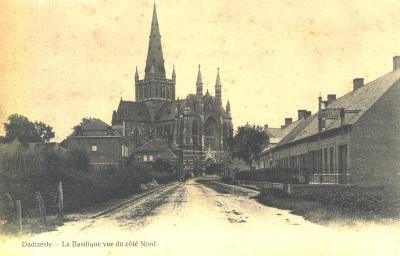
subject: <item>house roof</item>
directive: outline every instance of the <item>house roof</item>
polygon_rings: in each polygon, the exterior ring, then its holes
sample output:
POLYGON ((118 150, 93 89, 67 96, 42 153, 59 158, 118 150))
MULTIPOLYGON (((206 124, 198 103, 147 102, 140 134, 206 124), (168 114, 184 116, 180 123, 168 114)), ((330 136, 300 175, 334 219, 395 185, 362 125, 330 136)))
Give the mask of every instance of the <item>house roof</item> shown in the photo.
POLYGON ((300 124, 301 124, 304 119, 303 118, 301 119, 296 121, 283 128, 270 128, 264 129, 265 132, 269 138, 270 141, 269 142, 273 144, 277 144, 294 129, 300 124))
MULTIPOLYGON (((350 92, 330 103, 327 107, 327 109, 334 109, 331 111, 340 111, 336 109, 344 108, 345 112, 345 117, 342 124, 340 117, 333 119, 327 119, 325 125, 325 131, 333 130, 342 126, 340 125, 351 125, 356 123, 374 104, 393 85, 400 80, 400 69, 395 70, 386 74, 379 78, 357 89, 350 92)), ((296 141, 315 135, 319 133, 318 122, 318 115, 315 114, 308 118, 300 125, 291 131, 277 146, 283 145, 292 142, 296 141)), ((338 116, 337 112, 335 116, 338 116)))
POLYGON ((172 151, 176 151, 179 150, 176 146, 172 144, 170 145, 162 139, 153 139, 140 146, 133 151, 136 153, 143 153, 152 152, 152 153, 156 152, 157 154, 156 156, 157 158, 169 160, 178 158, 174 152, 172 151))
POLYGON ((264 130, 268 137, 271 138, 282 138, 283 136, 283 129, 279 128, 268 128, 264 130))
POLYGON ((86 136, 117 136, 121 137, 121 133, 118 130, 114 129, 102 120, 95 118, 90 118, 92 119, 87 119, 82 122, 74 128, 74 130, 72 134, 67 137, 69 138, 73 137, 86 136))
POLYGON ((169 149, 166 149, 166 150, 162 152, 158 155, 157 156, 158 158, 163 159, 175 159, 179 158, 169 149))
MULTIPOLYGON (((292 129, 276 146, 279 146, 285 144, 294 140, 298 134, 302 132, 307 125, 309 125, 315 119, 317 119, 317 114, 315 114, 305 119, 301 119, 297 126, 292 129)), ((317 128, 318 130, 318 127, 317 128)))
POLYGON ((271 149, 278 145, 280 145, 282 141, 292 133, 295 133, 295 131, 299 130, 302 125, 306 119, 303 118, 298 120, 283 128, 270 128, 264 129, 265 132, 269 138, 269 143, 259 154, 259 155, 263 155, 271 149))

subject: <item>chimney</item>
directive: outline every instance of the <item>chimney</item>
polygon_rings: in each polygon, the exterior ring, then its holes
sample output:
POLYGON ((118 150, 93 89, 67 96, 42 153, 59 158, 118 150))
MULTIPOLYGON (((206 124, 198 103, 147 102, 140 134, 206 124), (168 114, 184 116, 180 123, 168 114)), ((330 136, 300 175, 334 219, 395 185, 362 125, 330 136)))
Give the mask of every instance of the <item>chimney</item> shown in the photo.
POLYGON ((305 118, 305 117, 307 110, 301 109, 303 110, 298 110, 298 120, 303 119, 301 118, 305 118))
POLYGON ((265 132, 268 128, 268 124, 265 124, 264 126, 264 130, 265 132))
POLYGON ((342 106, 342 108, 340 108, 340 113, 341 125, 342 127, 345 123, 345 110, 342 106))
POLYGON ((306 119, 311 116, 311 111, 306 111, 304 117, 304 119, 306 119))
POLYGON ((362 78, 355 78, 353 81, 353 91, 354 91, 364 86, 364 79, 362 78))
POLYGON ((288 125, 292 124, 292 118, 285 118, 285 127, 290 126, 288 125))
POLYGON ((336 94, 328 94, 327 96, 327 100, 328 104, 329 104, 334 101, 336 100, 336 94))
POLYGON ((399 69, 400 67, 400 56, 394 56, 393 59, 393 70, 399 69))

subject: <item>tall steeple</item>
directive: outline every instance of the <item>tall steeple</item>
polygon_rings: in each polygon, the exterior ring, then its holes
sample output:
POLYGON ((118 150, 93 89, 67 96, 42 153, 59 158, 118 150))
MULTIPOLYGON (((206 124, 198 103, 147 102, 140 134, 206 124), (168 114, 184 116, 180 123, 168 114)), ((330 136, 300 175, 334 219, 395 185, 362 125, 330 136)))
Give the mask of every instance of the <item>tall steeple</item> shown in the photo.
POLYGON ((217 102, 221 103, 221 83, 220 79, 219 68, 217 68, 217 75, 215 87, 215 95, 217 102))
POLYGON ((196 93, 198 96, 202 96, 203 90, 203 85, 201 72, 200 68, 200 64, 198 67, 198 72, 196 86, 196 93))
POLYGON ((148 53, 146 62, 145 75, 145 79, 149 79, 153 77, 162 78, 166 78, 164 63, 162 48, 161 43, 161 38, 157 16, 155 3, 154 5, 153 14, 149 42, 148 53))

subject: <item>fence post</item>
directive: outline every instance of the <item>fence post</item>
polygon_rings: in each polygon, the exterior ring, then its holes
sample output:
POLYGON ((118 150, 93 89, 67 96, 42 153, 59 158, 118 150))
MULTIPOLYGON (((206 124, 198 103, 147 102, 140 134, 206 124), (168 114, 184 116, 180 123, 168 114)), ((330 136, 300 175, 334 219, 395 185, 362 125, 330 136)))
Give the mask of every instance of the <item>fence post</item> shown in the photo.
POLYGON ((43 224, 47 225, 47 219, 45 206, 44 201, 41 195, 40 191, 36 192, 35 191, 36 200, 38 201, 38 205, 40 218, 43 224))
POLYGON ((6 206, 6 215, 7 223, 10 224, 14 223, 15 219, 15 212, 13 200, 10 194, 9 193, 5 193, 4 196, 4 198, 6 206))
POLYGON ((60 223, 61 224, 65 223, 64 222, 63 203, 63 191, 62 182, 59 182, 58 185, 57 202, 58 209, 57 218, 60 223))
POLYGON ((16 220, 17 224, 18 232, 22 232, 22 223, 21 208, 21 204, 20 200, 16 200, 16 220))

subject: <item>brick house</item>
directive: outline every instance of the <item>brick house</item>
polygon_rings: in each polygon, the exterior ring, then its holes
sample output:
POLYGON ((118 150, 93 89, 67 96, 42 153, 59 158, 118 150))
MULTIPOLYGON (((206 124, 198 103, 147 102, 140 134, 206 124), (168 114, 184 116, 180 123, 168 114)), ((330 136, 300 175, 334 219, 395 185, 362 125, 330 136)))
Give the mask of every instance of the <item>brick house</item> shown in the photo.
POLYGON ((128 148, 123 137, 118 130, 112 129, 112 127, 99 119, 86 119, 85 121, 75 127, 73 133, 69 136, 67 138, 65 143, 68 150, 76 149, 85 151, 89 158, 89 165, 94 169, 98 170, 121 165, 128 156, 128 148))
POLYGON ((392 71, 369 83, 365 84, 362 78, 353 79, 353 90, 336 100, 336 95, 328 95, 326 102, 319 97, 319 112, 304 119, 275 146, 267 150, 266 154, 272 167, 293 169, 297 172, 297 178, 300 182, 315 183, 338 184, 380 185, 392 183, 398 183, 400 175, 400 100, 400 55, 393 58, 394 63, 392 71))
POLYGON ((135 149, 133 155, 134 159, 138 162, 153 162, 157 159, 165 160, 176 163, 179 159, 181 154, 181 150, 174 145, 169 143, 162 139, 153 139, 136 148, 135 149))

